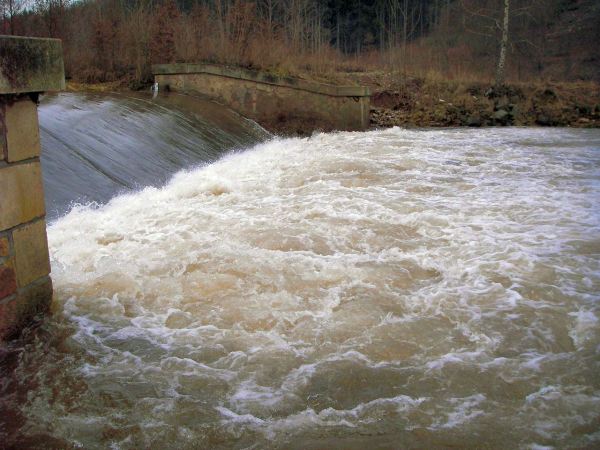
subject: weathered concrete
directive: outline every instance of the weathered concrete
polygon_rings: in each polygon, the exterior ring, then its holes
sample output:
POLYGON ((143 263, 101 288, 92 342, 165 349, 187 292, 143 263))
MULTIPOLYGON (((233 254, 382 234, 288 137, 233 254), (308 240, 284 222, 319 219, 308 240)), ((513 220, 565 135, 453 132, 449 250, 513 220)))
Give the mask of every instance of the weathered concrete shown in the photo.
POLYGON ((37 113, 37 95, 42 92, 64 89, 64 75, 61 44, 60 40, 0 36, 0 340, 16 334, 38 313, 47 309, 52 297, 52 289, 46 232, 44 197, 40 159, 40 146, 37 113))
POLYGON ((183 92, 196 92, 226 105, 243 115, 256 120, 260 123, 267 125, 290 120, 299 120, 313 129, 332 130, 364 130, 369 126, 370 92, 367 87, 353 86, 335 86, 286 77, 278 77, 268 73, 258 72, 240 68, 233 68, 204 64, 169 64, 152 66, 155 79, 161 87, 183 92))
POLYGON ((30 93, 35 92, 56 91, 63 90, 65 86, 64 71, 61 40, 55 39, 45 39, 8 36, 0 36, 0 94, 30 93))

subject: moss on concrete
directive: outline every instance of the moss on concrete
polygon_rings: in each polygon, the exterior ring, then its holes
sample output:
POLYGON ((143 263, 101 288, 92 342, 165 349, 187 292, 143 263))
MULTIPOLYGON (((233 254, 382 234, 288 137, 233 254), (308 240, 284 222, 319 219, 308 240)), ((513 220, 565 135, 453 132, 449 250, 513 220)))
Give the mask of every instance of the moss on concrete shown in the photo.
POLYGON ((10 94, 26 92, 33 92, 56 91, 64 89, 65 85, 61 41, 56 39, 46 39, 6 36, 0 36, 0 94, 10 94))

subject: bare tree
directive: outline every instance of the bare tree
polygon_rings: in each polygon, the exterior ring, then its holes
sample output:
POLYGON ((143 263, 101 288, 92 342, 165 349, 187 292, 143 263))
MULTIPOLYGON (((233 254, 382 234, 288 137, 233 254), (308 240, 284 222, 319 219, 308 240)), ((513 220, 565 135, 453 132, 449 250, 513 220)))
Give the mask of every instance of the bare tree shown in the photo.
POLYGON ((504 85, 505 78, 505 74, 506 54, 508 43, 509 20, 510 6, 510 0, 504 0, 504 9, 503 16, 502 35, 500 45, 500 52, 496 71, 495 82, 496 86, 504 85))
POLYGON ((496 62, 495 79, 495 85, 502 85, 505 81, 507 52, 509 37, 510 0, 503 0, 502 21, 499 19, 500 11, 494 8, 489 9, 476 2, 470 2, 479 5, 476 7, 469 7, 466 0, 461 0, 462 9, 466 13, 475 21, 480 21, 479 25, 473 28, 469 25, 466 25, 466 31, 468 32, 490 40, 500 47, 498 58, 496 62), (498 34, 501 35, 498 41, 498 34))
POLYGON ((1 32, 9 34, 17 34, 16 27, 16 18, 23 8, 24 4, 23 0, 0 0, 0 12, 2 16, 3 25, 1 32))
POLYGON ((71 0, 35 0, 35 8, 37 12, 44 20, 46 29, 46 34, 50 37, 64 39, 66 34, 67 24, 66 17, 70 1, 71 0))

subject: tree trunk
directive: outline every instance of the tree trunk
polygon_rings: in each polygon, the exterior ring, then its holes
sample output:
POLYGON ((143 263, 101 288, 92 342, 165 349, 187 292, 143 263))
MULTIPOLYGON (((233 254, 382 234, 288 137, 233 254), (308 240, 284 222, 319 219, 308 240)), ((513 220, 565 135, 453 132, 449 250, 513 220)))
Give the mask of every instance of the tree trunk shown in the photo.
POLYGON ((497 66, 496 73, 495 82, 496 86, 504 85, 505 77, 505 72, 506 54, 508 42, 509 14, 509 10, 510 0, 504 0, 504 12, 502 32, 502 37, 500 47, 500 53, 497 66))

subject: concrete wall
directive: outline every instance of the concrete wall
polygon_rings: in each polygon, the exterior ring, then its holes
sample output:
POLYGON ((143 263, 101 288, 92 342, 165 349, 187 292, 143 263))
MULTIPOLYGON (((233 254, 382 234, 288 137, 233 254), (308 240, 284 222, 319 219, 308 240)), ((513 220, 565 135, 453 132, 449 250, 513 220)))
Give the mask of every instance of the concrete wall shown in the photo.
POLYGON ((284 121, 298 119, 313 129, 332 130, 365 130, 369 125, 370 101, 369 88, 357 86, 334 86, 290 78, 277 77, 267 73, 202 64, 153 65, 153 74, 161 87, 183 92, 197 92, 228 106, 245 116, 256 120, 266 126, 284 121))
POLYGON ((46 231, 44 197, 40 159, 40 147, 37 108, 37 97, 39 92, 47 90, 59 90, 64 88, 61 42, 55 40, 20 38, 0 36, 0 148, 0 340, 16 334, 39 312, 46 310, 52 298, 52 289, 46 231))

